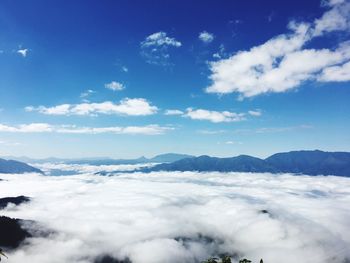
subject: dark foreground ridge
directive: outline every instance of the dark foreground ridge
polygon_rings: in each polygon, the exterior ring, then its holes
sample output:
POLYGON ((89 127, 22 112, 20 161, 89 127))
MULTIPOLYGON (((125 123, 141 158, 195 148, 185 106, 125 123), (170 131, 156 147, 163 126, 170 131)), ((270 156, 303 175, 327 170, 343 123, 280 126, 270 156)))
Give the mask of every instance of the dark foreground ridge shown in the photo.
POLYGON ((0 247, 17 248, 25 238, 33 236, 28 232, 28 231, 23 228, 22 229, 23 220, 1 216, 0 217, 0 247))
POLYGON ((31 166, 25 163, 17 161, 11 160, 0 159, 0 173, 8 173, 13 174, 17 173, 17 174, 33 172, 38 173, 43 173, 41 170, 31 166))
POLYGON ((224 172, 255 172, 286 173, 291 173, 311 175, 333 175, 350 177, 350 152, 325 152, 316 150, 314 151, 295 151, 275 154, 265 159, 262 159, 245 155, 241 155, 236 157, 226 158, 221 158, 206 156, 202 156, 191 158, 187 158, 170 163, 165 163, 157 165, 151 168, 143 169, 142 172, 161 171, 192 171, 209 172, 213 171, 224 172))
POLYGON ((0 198, 0 209, 6 208, 9 204, 19 205, 23 203, 26 203, 30 201, 30 198, 25 196, 19 196, 15 197, 10 197, 0 198))

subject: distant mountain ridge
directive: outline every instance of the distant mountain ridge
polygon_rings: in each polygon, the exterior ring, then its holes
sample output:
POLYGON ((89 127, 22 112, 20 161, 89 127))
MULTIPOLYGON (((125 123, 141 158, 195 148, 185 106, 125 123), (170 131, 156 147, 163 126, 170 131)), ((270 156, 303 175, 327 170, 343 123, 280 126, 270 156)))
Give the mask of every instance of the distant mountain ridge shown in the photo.
MULTIPOLYGON (((333 175, 350 177, 350 152, 327 152, 315 150, 313 151, 294 151, 281 153, 277 153, 265 159, 262 159, 246 155, 241 155, 234 157, 221 158, 202 155, 204 156, 195 157, 190 155, 170 153, 158 155, 152 158, 141 157, 137 159, 96 159, 66 160, 65 163, 76 164, 101 165, 135 164, 150 163, 161 163, 152 167, 136 170, 141 172, 164 171, 192 171, 209 172, 213 171, 224 172, 258 172, 281 173, 288 173, 312 175, 333 175)), ((22 162, 17 161, 0 159, 0 173, 8 173, 43 172, 38 169, 22 162)))
POLYGON ((29 163, 55 163, 78 164, 102 165, 110 165, 131 164, 154 163, 174 162, 186 158, 191 158, 195 156, 191 155, 174 153, 166 153, 164 154, 157 155, 151 158, 147 158, 143 156, 139 158, 133 159, 115 159, 107 157, 84 158, 76 159, 57 158, 53 157, 41 159, 35 159, 23 156, 19 157, 7 156, 6 159, 10 159, 15 160, 22 162, 29 163))
POLYGON ((39 173, 43 173, 41 170, 22 162, 11 160, 0 159, 0 173, 27 173, 32 172, 39 173))
POLYGON ((160 164, 150 168, 142 169, 146 172, 153 171, 194 171, 207 172, 211 171, 228 172, 259 172, 282 173, 297 173, 309 175, 333 175, 350 177, 350 152, 325 152, 316 150, 314 151, 295 151, 275 154, 265 159, 262 159, 245 155, 241 155, 236 157, 226 158, 221 158, 206 156, 201 156, 192 158, 188 158, 169 163, 160 164))

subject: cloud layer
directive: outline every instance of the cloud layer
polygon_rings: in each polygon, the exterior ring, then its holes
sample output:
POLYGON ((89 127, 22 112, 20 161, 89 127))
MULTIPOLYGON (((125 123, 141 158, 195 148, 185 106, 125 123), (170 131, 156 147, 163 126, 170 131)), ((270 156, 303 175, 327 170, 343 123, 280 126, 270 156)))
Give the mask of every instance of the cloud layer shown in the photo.
POLYGON ((12 263, 21 263, 30 260, 37 263, 57 262, 88 263, 101 254, 107 254, 120 259, 127 257, 134 263, 192 263, 199 262, 210 256, 226 253, 237 256, 233 262, 237 263, 237 258, 247 257, 257 263, 262 256, 265 262, 280 262, 291 263, 308 261, 318 263, 341 263, 350 258, 350 221, 350 182, 349 178, 333 177, 317 177, 282 175, 234 173, 225 174, 215 173, 160 173, 146 174, 122 174, 112 177, 105 177, 88 174, 69 176, 42 176, 33 174, 21 175, 1 175, 0 189, 1 197, 23 195, 32 196, 34 201, 19 207, 8 207, 2 214, 12 217, 34 220, 57 233, 43 238, 30 238, 24 247, 7 253, 12 263))
POLYGON ((288 28, 290 33, 280 35, 273 38, 261 45, 254 47, 247 51, 240 51, 228 58, 209 63, 211 72, 210 79, 212 82, 210 86, 206 88, 206 92, 223 94, 237 92, 243 97, 250 97, 265 93, 274 92, 283 92, 296 88, 306 81, 317 81, 321 82, 336 81, 350 81, 350 76, 347 70, 349 68, 350 56, 350 41, 341 42, 335 48, 309 49, 305 47, 312 39, 337 31, 349 31, 350 27, 350 5, 349 1, 327 1, 325 5, 330 9, 321 18, 317 19, 311 23, 300 23, 293 21, 289 23, 288 28))

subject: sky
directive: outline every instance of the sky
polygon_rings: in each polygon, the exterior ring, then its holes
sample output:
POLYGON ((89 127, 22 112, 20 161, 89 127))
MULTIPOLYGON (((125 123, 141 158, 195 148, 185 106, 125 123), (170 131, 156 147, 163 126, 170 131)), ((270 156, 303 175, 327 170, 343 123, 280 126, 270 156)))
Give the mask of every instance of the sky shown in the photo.
POLYGON ((91 1, 1 0, 0 5, 0 156, 27 156, 39 158, 51 156, 70 158, 95 157, 132 158, 143 155, 149 157, 160 153, 175 152, 197 155, 232 156, 243 154, 265 157, 276 152, 305 149, 318 149, 330 151, 350 151, 350 37, 350 4, 349 0, 263 1, 207 0, 203 1, 91 1))

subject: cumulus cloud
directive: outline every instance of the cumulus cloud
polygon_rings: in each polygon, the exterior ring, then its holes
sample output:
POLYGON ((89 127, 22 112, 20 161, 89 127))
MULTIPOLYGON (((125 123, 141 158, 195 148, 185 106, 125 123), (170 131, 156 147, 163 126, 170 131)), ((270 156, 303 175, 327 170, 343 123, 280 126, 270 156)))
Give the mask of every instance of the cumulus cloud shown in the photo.
POLYGON ((163 134, 167 131, 172 130, 175 128, 156 125, 136 126, 131 126, 121 127, 117 126, 107 127, 81 127, 73 125, 52 125, 45 123, 33 123, 29 124, 24 124, 16 126, 12 126, 0 124, 0 132, 26 133, 51 133, 74 134, 101 134, 105 133, 120 134, 124 134, 157 135, 163 134))
POLYGON ((196 109, 188 108, 186 113, 182 116, 187 117, 196 120, 206 120, 210 121, 214 123, 225 122, 235 122, 242 121, 246 119, 244 113, 237 113, 226 111, 220 111, 222 112, 217 111, 213 111, 202 109, 196 109))
POLYGON ((0 124, 0 132, 12 132, 31 133, 50 132, 52 132, 52 126, 46 123, 32 123, 30 124, 24 124, 17 126, 10 126, 2 124, 0 124))
POLYGON ((328 82, 332 81, 335 82, 339 82, 350 81, 350 62, 348 62, 344 64, 339 66, 332 66, 324 69, 320 75, 318 79, 318 81, 324 82, 328 82))
POLYGON ((247 51, 240 51, 228 58, 212 62, 210 64, 211 76, 210 74, 211 85, 206 88, 206 92, 223 94, 237 92, 243 97, 250 97, 265 93, 274 92, 284 92, 296 88, 306 81, 348 81, 347 76, 342 71, 350 60, 350 42, 340 42, 336 48, 310 49, 304 47, 315 37, 320 37, 330 32, 350 30, 350 4, 348 1, 340 2, 335 2, 331 1, 327 3, 331 9, 325 13, 321 18, 317 19, 311 23, 299 23, 292 21, 288 26, 290 33, 280 35, 273 38, 261 45, 254 47, 247 51), (332 70, 337 73, 331 74, 332 70))
POLYGON ((147 63, 158 65, 170 65, 170 48, 178 48, 182 46, 182 43, 174 38, 168 37, 166 32, 159 31, 161 32, 154 33, 146 37, 145 40, 140 43, 141 50, 141 54, 145 59, 147 63))
POLYGON ((113 91, 120 91, 124 89, 125 89, 125 87, 122 83, 114 81, 111 82, 106 84, 105 83, 105 88, 109 89, 113 91))
POLYGON ((36 237, 30 238, 25 246, 7 253, 12 263, 21 263, 30 260, 37 263, 58 262, 86 263, 103 254, 108 254, 119 259, 128 258, 134 263, 195 263, 223 253, 233 255, 233 262, 237 263, 239 258, 248 258, 257 263, 261 257, 267 262, 280 262, 291 263, 307 261, 321 263, 333 262, 338 263, 347 262, 350 257, 349 219, 350 183, 349 178, 316 176, 317 177, 244 173, 230 173, 160 172, 147 174, 117 174, 111 177, 107 177, 85 174, 70 176, 41 176, 36 174, 18 175, 1 175, 0 189, 1 197, 24 195, 33 197, 33 201, 18 207, 9 207, 2 211, 2 215, 37 221, 45 228, 51 229, 57 233, 40 238, 36 237))
POLYGON ((43 114, 50 115, 87 115, 108 114, 123 115, 138 116, 142 116, 155 114, 159 109, 155 106, 151 105, 151 103, 145 99, 141 98, 125 98, 118 103, 114 103, 110 101, 103 102, 99 103, 92 103, 70 104, 63 104, 51 107, 41 106, 37 107, 29 106, 24 109, 29 112, 36 111, 43 114))
POLYGON ((202 42, 206 43, 210 43, 214 40, 214 36, 213 34, 206 31, 204 31, 200 33, 198 37, 202 42))
POLYGON ((175 110, 168 109, 170 110, 166 110, 164 114, 167 115, 181 115, 185 113, 183 111, 174 109, 175 110))
POLYGON ((16 52, 23 57, 26 57, 28 55, 29 49, 21 49, 21 48, 16 51, 16 52))

